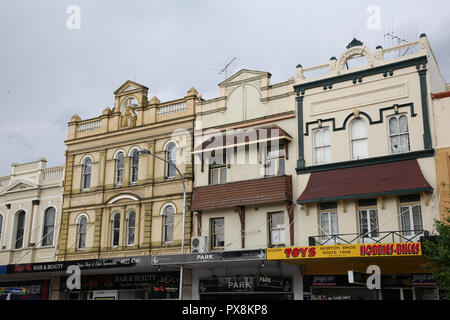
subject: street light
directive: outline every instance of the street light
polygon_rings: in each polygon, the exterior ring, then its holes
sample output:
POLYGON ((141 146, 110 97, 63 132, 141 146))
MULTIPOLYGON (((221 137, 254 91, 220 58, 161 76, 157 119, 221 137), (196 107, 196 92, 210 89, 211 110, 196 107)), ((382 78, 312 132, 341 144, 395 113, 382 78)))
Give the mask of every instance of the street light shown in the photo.
MULTIPOLYGON (((158 159, 163 161, 169 165, 170 166, 174 167, 178 173, 180 175, 183 187, 183 211, 182 226, 181 249, 181 254, 184 254, 184 249, 185 227, 186 205, 186 189, 184 180, 183 176, 180 171, 176 166, 176 165, 171 162, 152 153, 150 150, 146 149, 141 149, 138 153, 143 154, 150 155, 158 159)), ((180 267, 180 272, 179 295, 179 300, 182 300, 183 292, 183 265, 181 260, 180 267)))

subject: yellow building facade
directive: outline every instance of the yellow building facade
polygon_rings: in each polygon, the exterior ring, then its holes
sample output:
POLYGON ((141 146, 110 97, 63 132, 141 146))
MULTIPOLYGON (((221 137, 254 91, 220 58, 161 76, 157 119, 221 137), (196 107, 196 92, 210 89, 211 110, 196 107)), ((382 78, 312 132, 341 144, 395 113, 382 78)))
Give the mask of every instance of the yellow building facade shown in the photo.
MULTIPOLYGON (((67 146, 61 232, 59 240, 58 261, 150 256, 165 253, 179 253, 181 248, 183 212, 183 187, 181 177, 169 163, 175 164, 182 174, 186 186, 187 208, 190 204, 193 176, 190 151, 194 121, 194 101, 200 96, 194 88, 187 91, 186 96, 179 99, 162 103, 157 97, 147 100, 148 88, 132 81, 127 81, 114 92, 115 100, 114 107, 105 109, 99 117, 82 121, 78 115, 73 116, 69 124, 68 138, 65 142, 67 146), (149 150, 154 156, 139 151, 149 150)), ((191 228, 191 214, 187 210, 185 222, 185 243, 187 248, 190 242, 191 228)))

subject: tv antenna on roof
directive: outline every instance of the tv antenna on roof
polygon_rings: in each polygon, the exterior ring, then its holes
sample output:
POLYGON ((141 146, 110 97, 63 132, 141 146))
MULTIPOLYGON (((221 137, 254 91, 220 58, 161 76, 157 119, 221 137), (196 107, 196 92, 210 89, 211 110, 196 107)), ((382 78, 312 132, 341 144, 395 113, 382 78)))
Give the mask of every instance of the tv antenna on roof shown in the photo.
MULTIPOLYGON (((405 44, 409 42, 408 38, 412 38, 407 33, 403 31, 400 36, 398 31, 394 30, 394 22, 392 22, 391 29, 391 31, 387 32, 384 33, 384 41, 385 47, 389 47, 387 48, 398 46, 405 44)), ((403 48, 398 50, 398 57, 404 56, 409 53, 410 54, 415 52, 409 52, 411 51, 415 51, 410 47, 406 47, 408 48, 403 48)))
POLYGON ((238 58, 237 57, 233 57, 233 58, 227 60, 224 67, 219 70, 218 69, 218 74, 224 74, 225 78, 226 80, 228 76, 228 70, 234 68, 237 62, 238 62, 238 58))

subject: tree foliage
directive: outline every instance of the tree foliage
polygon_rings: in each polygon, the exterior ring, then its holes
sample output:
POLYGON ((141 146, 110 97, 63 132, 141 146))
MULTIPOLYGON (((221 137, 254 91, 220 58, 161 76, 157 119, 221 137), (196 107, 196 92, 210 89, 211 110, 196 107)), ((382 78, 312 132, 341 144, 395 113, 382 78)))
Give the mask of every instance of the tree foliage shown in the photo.
POLYGON ((435 225, 437 233, 435 240, 427 240, 423 243, 424 253, 427 258, 430 262, 426 265, 426 269, 433 272, 438 283, 438 287, 443 290, 445 298, 450 299, 450 216, 445 219, 447 223, 436 220, 435 225))

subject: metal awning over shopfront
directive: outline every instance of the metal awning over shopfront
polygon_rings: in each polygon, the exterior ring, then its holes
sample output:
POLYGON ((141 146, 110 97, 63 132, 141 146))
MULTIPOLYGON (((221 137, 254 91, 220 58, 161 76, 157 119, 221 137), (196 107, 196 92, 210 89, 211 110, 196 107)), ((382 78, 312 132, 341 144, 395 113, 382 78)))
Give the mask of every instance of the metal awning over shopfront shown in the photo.
POLYGON ((409 193, 432 192, 433 189, 423 176, 417 160, 407 160, 401 161, 372 165, 316 172, 312 173, 305 189, 296 202, 302 204, 349 199, 353 199, 409 193))

